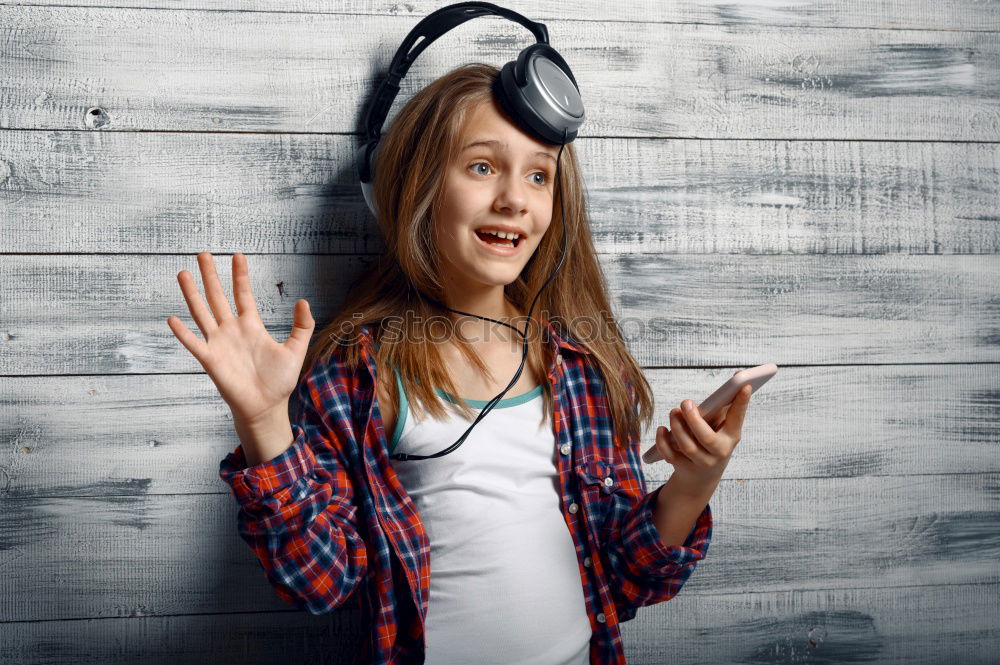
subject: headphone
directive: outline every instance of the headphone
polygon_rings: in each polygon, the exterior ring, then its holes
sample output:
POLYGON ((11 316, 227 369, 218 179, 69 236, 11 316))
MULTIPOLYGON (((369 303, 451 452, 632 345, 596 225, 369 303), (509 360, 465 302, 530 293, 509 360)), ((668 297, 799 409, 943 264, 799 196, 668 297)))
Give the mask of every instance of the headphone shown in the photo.
MULTIPOLYGON (((378 216, 372 193, 377 151, 383 125, 393 102, 399 91, 399 84, 418 55, 429 45, 448 31, 475 17, 487 15, 496 15, 520 24, 534 35, 536 42, 521 50, 516 59, 505 64, 492 85, 493 95, 510 118, 525 132, 544 143, 561 146, 558 154, 555 185, 559 188, 562 148, 574 140, 585 115, 577 81, 565 61, 548 42, 548 32, 545 25, 531 20, 518 13, 487 2, 462 2, 443 7, 426 16, 411 30, 395 54, 386 77, 379 85, 365 116, 365 140, 356 153, 356 165, 365 201, 374 216, 378 216)), ((522 362, 507 388, 491 400, 459 440, 444 450, 429 456, 395 453, 390 458, 403 461, 435 458, 450 453, 463 443, 471 431, 516 383, 522 372, 528 351, 527 322, 523 332, 504 322, 450 308, 417 289, 422 297, 444 309, 507 326, 523 337, 522 362)), ((539 296, 561 267, 565 256, 567 235, 563 202, 560 196, 563 215, 563 251, 557 266, 536 295, 528 312, 529 319, 539 296)))

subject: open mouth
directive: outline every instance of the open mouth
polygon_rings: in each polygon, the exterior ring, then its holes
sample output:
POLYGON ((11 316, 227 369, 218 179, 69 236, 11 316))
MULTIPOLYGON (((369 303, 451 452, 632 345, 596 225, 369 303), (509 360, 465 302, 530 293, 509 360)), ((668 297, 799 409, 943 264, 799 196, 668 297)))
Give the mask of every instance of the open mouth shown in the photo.
POLYGON ((501 248, 513 249, 517 248, 524 238, 519 235, 514 238, 503 238, 494 233, 477 230, 474 232, 480 240, 484 243, 491 246, 501 248))

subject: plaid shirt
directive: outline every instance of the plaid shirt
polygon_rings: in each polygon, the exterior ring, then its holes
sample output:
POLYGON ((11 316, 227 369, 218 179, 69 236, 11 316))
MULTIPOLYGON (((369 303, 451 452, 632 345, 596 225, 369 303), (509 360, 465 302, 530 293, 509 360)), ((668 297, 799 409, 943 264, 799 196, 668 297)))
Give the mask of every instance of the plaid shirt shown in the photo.
MULTIPOLYGON (((267 579, 281 599, 315 615, 330 613, 351 600, 370 620, 370 638, 362 644, 359 663, 404 665, 424 662, 423 624, 428 606, 430 579, 429 540, 417 511, 389 462, 388 443, 375 393, 375 345, 370 326, 362 326, 358 334, 364 369, 349 370, 336 352, 327 363, 310 367, 295 392, 296 413, 292 421, 293 445, 277 457, 248 469, 241 445, 221 461, 219 475, 230 486, 238 504, 238 531, 260 561, 267 579)), ((574 542, 592 631, 590 665, 626 665, 619 624, 635 617, 637 608, 669 600, 678 593, 708 549, 712 528, 711 510, 707 504, 682 546, 665 546, 652 519, 659 489, 647 493, 637 439, 623 449, 614 447, 611 417, 599 371, 586 361, 587 350, 563 338, 547 322, 548 340, 555 354, 547 376, 553 391, 555 433, 561 510, 574 542)), ((432 459, 410 462, 433 465, 432 459)))

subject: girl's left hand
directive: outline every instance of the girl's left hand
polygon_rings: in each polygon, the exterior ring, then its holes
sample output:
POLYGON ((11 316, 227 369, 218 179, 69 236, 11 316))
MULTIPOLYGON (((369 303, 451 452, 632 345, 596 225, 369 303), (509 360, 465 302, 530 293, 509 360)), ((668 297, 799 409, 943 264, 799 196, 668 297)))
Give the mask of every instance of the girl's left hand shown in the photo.
POLYGON ((751 385, 745 385, 731 403, 710 424, 703 419, 693 401, 687 400, 681 403, 681 409, 673 409, 670 414, 670 430, 663 426, 657 428, 656 445, 664 459, 675 468, 674 476, 679 474, 694 487, 717 483, 721 477, 737 444, 741 439, 741 431, 752 390, 751 385))

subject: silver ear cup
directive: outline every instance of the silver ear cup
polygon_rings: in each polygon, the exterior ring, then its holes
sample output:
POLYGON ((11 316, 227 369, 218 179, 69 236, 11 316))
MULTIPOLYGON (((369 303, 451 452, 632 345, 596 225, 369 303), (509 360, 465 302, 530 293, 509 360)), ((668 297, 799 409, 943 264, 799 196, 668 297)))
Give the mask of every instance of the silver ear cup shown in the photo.
POLYGON ((504 65, 494 86, 494 92, 507 112, 521 127, 541 141, 554 145, 573 142, 585 116, 582 100, 573 76, 561 56, 547 44, 537 43, 522 50, 516 59, 504 65))
POLYGON ((567 134, 575 139, 578 129, 582 124, 585 115, 581 97, 576 87, 563 70, 547 58, 536 56, 529 59, 526 71, 528 85, 521 89, 525 101, 552 130, 556 134, 561 134, 563 128, 567 129, 567 134))
MULTIPOLYGON (((374 216, 378 219, 378 214, 376 210, 374 198, 373 187, 375 168, 375 160, 377 156, 378 148, 377 144, 369 160, 369 171, 371 175, 369 182, 366 182, 359 177, 360 182, 363 195, 367 206, 374 216)), ((364 143, 355 151, 355 163, 360 165, 363 161, 365 152, 368 144, 364 143)))

